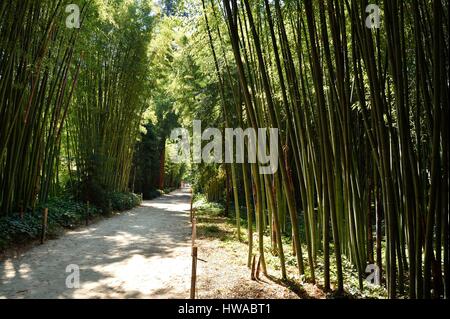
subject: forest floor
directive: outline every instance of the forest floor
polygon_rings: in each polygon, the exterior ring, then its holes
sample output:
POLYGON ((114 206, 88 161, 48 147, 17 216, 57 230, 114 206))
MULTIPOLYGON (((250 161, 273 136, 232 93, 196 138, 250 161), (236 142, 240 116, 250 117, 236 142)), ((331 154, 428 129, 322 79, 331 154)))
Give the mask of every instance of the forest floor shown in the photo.
MULTIPOLYGON (((140 207, 80 229, 68 232, 63 236, 9 258, 0 261, 0 298, 189 298, 191 271, 191 229, 189 219, 190 195, 187 190, 179 190, 150 201, 144 201, 140 207), (66 283, 73 284, 75 268, 79 268, 79 288, 69 288, 66 283)), ((198 265, 197 298, 299 298, 296 294, 286 287, 264 277, 259 281, 251 281, 249 269, 245 266, 245 249, 235 249, 231 245, 224 246, 220 238, 202 235, 201 225, 199 229, 198 250, 198 265)))
MULTIPOLYGON (((248 244, 245 229, 241 230, 241 241, 237 241, 237 231, 233 219, 223 216, 222 208, 202 204, 201 201, 194 204, 197 221, 197 242, 199 258, 206 262, 199 261, 199 266, 202 271, 199 276, 199 298, 244 298, 260 299, 264 298, 283 299, 319 299, 327 297, 318 286, 307 283, 299 284, 300 280, 295 276, 286 280, 282 281, 276 257, 270 258, 271 254, 267 252, 266 257, 268 276, 264 275, 261 268, 258 280, 251 280, 251 270, 246 266, 248 257, 248 244)), ((256 238, 254 238, 254 254, 257 254, 256 238)), ((295 273, 295 269, 290 269, 293 273, 295 273)))
POLYGON ((251 280, 251 274, 250 269, 246 267, 246 262, 247 252, 244 245, 235 247, 223 243, 220 239, 202 238, 196 242, 199 247, 198 258, 203 259, 198 261, 199 270, 198 274, 197 293, 195 297, 209 299, 216 298, 220 299, 225 298, 256 299, 297 299, 300 297, 286 286, 279 284, 277 279, 273 277, 269 278, 265 277, 261 272, 259 280, 251 280))

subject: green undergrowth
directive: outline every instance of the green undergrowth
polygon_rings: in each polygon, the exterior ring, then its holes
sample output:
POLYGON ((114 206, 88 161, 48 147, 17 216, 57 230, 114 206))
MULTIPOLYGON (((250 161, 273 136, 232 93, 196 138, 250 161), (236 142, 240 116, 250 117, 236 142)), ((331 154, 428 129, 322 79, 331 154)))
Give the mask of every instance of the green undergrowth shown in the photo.
MULTIPOLYGON (((224 208, 223 204, 207 202, 203 195, 197 195, 193 206, 195 210, 195 214, 197 218, 197 237, 211 238, 218 239, 222 242, 222 246, 236 251, 241 251, 245 255, 243 259, 245 263, 246 258, 248 241, 247 222, 245 218, 241 218, 241 242, 237 242, 237 237, 236 220, 233 214, 235 209, 230 209, 230 216, 224 216, 224 208)), ((291 237, 283 236, 283 248, 287 273, 287 280, 281 281, 281 271, 280 260, 277 254, 272 247, 268 228, 264 235, 264 252, 267 266, 270 274, 276 274, 276 280, 278 280, 295 292, 301 291, 301 295, 306 298, 316 298, 316 296, 308 296, 300 282, 311 283, 311 276, 310 267, 308 262, 307 249, 307 245, 302 245, 302 249, 305 275, 299 278, 296 257, 293 253, 291 237)), ((344 256, 342 256, 344 279, 344 295, 338 297, 334 292, 322 295, 326 298, 387 298, 387 293, 385 287, 372 284, 364 280, 362 290, 360 290, 357 270, 349 260, 344 256)), ((324 269, 324 262, 322 252, 319 250, 316 260, 314 270, 315 271, 316 283, 319 288, 323 287, 324 269)), ((332 288, 337 286, 337 271, 334 262, 333 246, 331 242, 330 247, 330 277, 332 288)), ((255 225, 253 225, 254 239, 253 253, 258 255, 258 238, 255 225)), ((246 215, 245 207, 241 207, 241 215, 246 215)), ((302 222, 299 227, 303 227, 302 222)))
POLYGON ((77 201, 68 196, 56 197, 49 200, 45 205, 41 205, 32 210, 25 212, 22 218, 17 212, 9 216, 0 218, 0 253, 11 247, 24 245, 32 242, 40 238, 42 230, 42 217, 44 209, 48 208, 47 238, 54 238, 61 234, 66 229, 73 229, 86 223, 86 217, 90 220, 94 220, 101 217, 107 217, 114 211, 118 212, 128 210, 140 205, 141 201, 140 196, 132 193, 121 193, 116 192, 107 194, 105 201, 109 203, 107 208, 103 209, 77 201))

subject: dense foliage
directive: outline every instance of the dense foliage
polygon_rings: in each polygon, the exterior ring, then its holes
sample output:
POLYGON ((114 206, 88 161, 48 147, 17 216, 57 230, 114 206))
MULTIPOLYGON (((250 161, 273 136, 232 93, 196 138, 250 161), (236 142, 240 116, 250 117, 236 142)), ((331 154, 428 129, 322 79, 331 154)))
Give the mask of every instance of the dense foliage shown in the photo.
MULTIPOLYGON (((450 284, 449 233, 449 73, 448 0, 418 1, 379 0, 374 3, 381 9, 380 26, 369 28, 375 21, 366 9, 369 1, 353 0, 222 0, 162 1, 154 5, 147 1, 105 0, 88 1, 81 8, 81 29, 67 29, 64 25, 66 0, 19 0, 0 3, 0 213, 5 219, 3 233, 23 226, 24 234, 32 234, 36 216, 29 213, 38 206, 49 205, 48 198, 68 191, 76 201, 90 202, 104 212, 112 205, 121 209, 135 203, 119 193, 135 191, 150 199, 161 189, 178 186, 182 180, 192 181, 196 192, 204 193, 209 200, 224 202, 226 215, 233 207, 238 239, 248 238, 248 266, 256 252, 260 255, 263 272, 267 274, 268 253, 278 258, 282 280, 294 275, 286 270, 286 263, 295 263, 298 279, 321 284, 326 291, 344 292, 347 260, 357 273, 359 288, 364 290, 367 266, 377 266, 389 298, 407 294, 411 298, 448 297, 450 284), (203 128, 279 128, 278 171, 271 175, 260 175, 258 163, 173 163, 170 158, 174 151, 169 132, 178 125, 191 129, 193 120, 201 120, 203 128), (20 221, 11 216, 14 211, 25 217, 20 221), (285 240, 292 242, 287 254, 285 240), (270 239, 270 252, 267 248, 266 234, 270 239)), ((53 219, 61 225, 72 221, 61 213, 53 219)))
POLYGON ((28 206, 34 206, 38 198, 45 201, 57 179, 56 170, 64 125, 81 63, 80 58, 74 54, 75 44, 79 36, 79 29, 67 29, 62 22, 65 18, 64 8, 69 1, 38 1, 2 1, 0 8, 0 126, 0 215, 8 214, 13 210, 23 210, 28 206))
MULTIPOLYGON (((94 206, 79 202, 68 195, 50 199, 46 203, 45 208, 48 208, 48 225, 47 236, 52 237, 57 236, 65 229, 71 229, 86 223, 86 218, 93 219, 100 217, 105 216, 113 211, 121 211, 130 209, 140 204, 141 200, 139 196, 128 193, 109 193, 106 198, 110 205, 110 210, 104 211, 94 206)), ((12 246, 24 245, 40 238, 42 230, 42 213, 44 206, 36 207, 35 212, 30 212, 22 217, 19 215, 14 215, 0 218, 0 252, 12 246)))
MULTIPOLYGON (((366 266, 375 263, 385 279, 389 297, 407 292, 411 298, 448 296, 449 274, 448 126, 444 119, 448 118, 449 84, 448 1, 377 1, 382 13, 380 28, 367 27, 368 12, 364 1, 276 1, 225 0, 220 3, 203 0, 205 27, 201 32, 207 34, 221 94, 224 123, 247 127, 276 127, 280 129, 279 172, 271 176, 257 174, 257 164, 231 165, 233 189, 238 188, 235 175, 242 174, 245 192, 240 199, 234 192, 235 207, 244 200, 248 208, 254 206, 257 224, 259 252, 265 272, 263 234, 269 227, 273 249, 278 256, 283 279, 287 276, 281 235, 285 216, 289 216, 297 259, 298 272, 312 282, 321 282, 326 290, 331 289, 330 264, 337 269, 337 292, 343 292, 345 276, 341 255, 347 256, 359 273, 359 286, 363 288, 366 266), (315 273, 319 253, 323 254, 325 270, 321 279, 315 273), (299 217, 305 221, 305 237, 300 236, 299 217), (302 252, 302 241, 307 249, 305 261, 302 252), (233 90, 233 100, 228 99, 227 90, 233 90)), ((252 253, 252 240, 249 240, 249 263, 252 253)), ((253 210, 247 209, 249 221, 253 210)))
POLYGON ((150 4, 125 1, 89 1, 80 3, 80 28, 72 28, 66 23, 71 11, 67 9, 70 1, 55 1, 22 1, 2 2, 0 9, 0 92, 1 133, 0 138, 0 181, 2 188, 0 195, 0 215, 8 215, 14 212, 22 213, 39 205, 44 205, 49 197, 69 191, 76 200, 90 203, 105 211, 108 207, 108 194, 129 191, 128 187, 135 142, 138 137, 142 116, 149 103, 149 61, 147 51, 155 18, 150 4))
POLYGON ((190 2, 184 13, 174 18, 183 23, 173 33, 187 35, 185 40, 178 42, 175 62, 179 67, 174 74, 177 85, 172 87, 178 98, 176 111, 182 116, 186 128, 192 119, 202 120, 202 127, 279 128, 279 171, 273 175, 258 175, 258 164, 192 164, 194 189, 215 200, 233 202, 239 239, 242 205, 251 226, 256 219, 256 235, 253 228, 248 226, 249 266, 256 246, 266 272, 264 234, 270 233, 272 252, 278 257, 283 278, 287 278, 285 253, 282 243, 284 236, 291 237, 299 275, 309 281, 321 283, 327 291, 334 287, 338 293, 343 292, 346 278, 343 259, 349 260, 358 273, 360 289, 364 289, 367 265, 377 265, 390 297, 407 294, 412 298, 448 296, 449 278, 448 126, 445 122, 448 116, 449 72, 448 1, 377 1, 381 14, 379 28, 370 28, 370 11, 366 12, 367 3, 359 1, 286 1, 226 0, 219 2, 204 0, 190 2), (323 264, 324 270, 317 277, 316 267, 323 264))

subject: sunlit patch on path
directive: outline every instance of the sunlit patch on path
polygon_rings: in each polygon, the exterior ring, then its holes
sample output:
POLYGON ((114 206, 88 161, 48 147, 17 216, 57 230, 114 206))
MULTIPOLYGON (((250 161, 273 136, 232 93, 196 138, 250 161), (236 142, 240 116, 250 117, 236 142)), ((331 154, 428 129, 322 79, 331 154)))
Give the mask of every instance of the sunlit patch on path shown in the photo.
POLYGON ((35 247, 17 258, 0 261, 0 298, 189 298, 190 272, 190 228, 189 219, 190 195, 187 190, 179 190, 151 201, 146 201, 139 207, 115 217, 105 220, 86 228, 69 232, 61 238, 49 241, 43 245, 35 247), (80 270, 80 288, 66 288, 67 268, 70 264, 78 265, 80 270))

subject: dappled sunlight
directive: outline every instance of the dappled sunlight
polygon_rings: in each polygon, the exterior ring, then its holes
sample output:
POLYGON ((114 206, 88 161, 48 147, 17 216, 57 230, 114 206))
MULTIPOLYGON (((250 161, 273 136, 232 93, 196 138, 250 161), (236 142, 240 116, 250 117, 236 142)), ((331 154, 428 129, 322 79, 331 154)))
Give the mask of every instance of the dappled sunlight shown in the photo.
POLYGON ((12 259, 8 259, 4 261, 3 271, 0 282, 3 284, 7 284, 12 282, 15 278, 26 279, 30 278, 30 276, 32 272, 32 270, 29 264, 24 263, 19 265, 15 264, 13 260, 12 259))
POLYGON ((332 0, 328 1, 300 0, 96 0, 92 1, 0 0, 0 298, 196 298, 202 294, 215 298, 265 297, 335 298, 448 299, 450 295, 449 106, 450 79, 449 0, 391 1, 332 0), (81 285, 74 290, 68 278, 81 285), (193 285, 189 294, 190 268, 193 285))
MULTIPOLYGON (((88 291, 96 297, 101 297, 105 294, 101 287, 108 287, 109 293, 113 292, 120 293, 136 292, 143 296, 148 296, 167 284, 168 277, 172 280, 178 278, 182 280, 189 277, 189 267, 186 267, 190 260, 188 251, 186 251, 186 256, 182 260, 178 259, 170 259, 158 256, 146 258, 141 255, 133 255, 129 258, 116 263, 105 265, 95 266, 92 270, 103 275, 103 279, 99 281, 94 281, 83 283, 80 291, 75 291, 74 298, 83 297, 84 290, 88 291)), ((186 285, 182 288, 188 289, 186 285)))
POLYGON ((37 246, 18 257, 0 262, 0 298, 154 298, 170 296, 184 298, 189 295, 190 251, 190 230, 188 216, 183 210, 188 207, 189 197, 175 191, 170 197, 166 195, 151 201, 147 201, 140 207, 112 218, 103 220, 89 227, 69 232, 59 239, 47 241, 44 245, 37 246), (66 277, 71 274, 65 271, 68 265, 78 265, 80 272, 80 289, 66 288, 66 277))
POLYGON ((19 269, 20 277, 24 279, 28 278, 32 271, 29 265, 27 264, 22 264, 19 269))
POLYGON ((125 232, 119 232, 115 234, 110 236, 104 236, 104 240, 106 241, 110 241, 114 242, 117 246, 125 246, 131 244, 129 243, 137 242, 145 240, 145 237, 125 232))
POLYGON ((155 204, 149 203, 143 203, 142 206, 147 207, 151 207, 159 209, 162 209, 170 211, 179 211, 181 206, 181 210, 185 211, 189 209, 189 205, 179 205, 166 203, 159 203, 155 204))
POLYGON ((9 259, 4 262, 4 266, 2 278, 2 282, 4 280, 6 281, 15 277, 16 275, 16 270, 12 261, 10 260, 12 259, 9 259))

